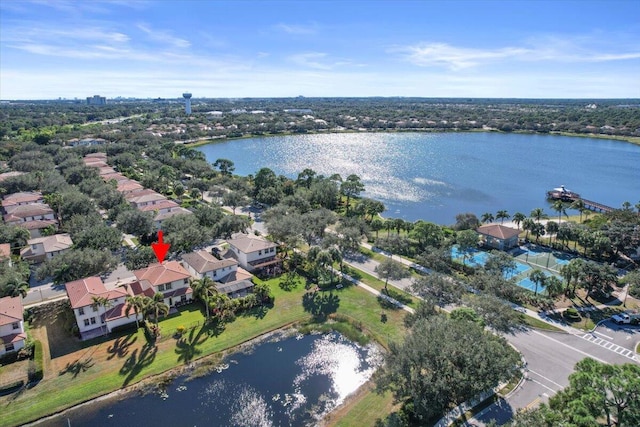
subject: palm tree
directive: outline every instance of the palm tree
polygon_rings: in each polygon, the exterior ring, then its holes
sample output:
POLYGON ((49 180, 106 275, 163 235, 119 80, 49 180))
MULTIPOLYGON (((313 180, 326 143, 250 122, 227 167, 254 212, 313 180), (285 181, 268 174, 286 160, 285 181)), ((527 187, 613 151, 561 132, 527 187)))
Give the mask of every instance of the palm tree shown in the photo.
POLYGON ((550 276, 545 278, 546 284, 545 282, 546 286, 545 290, 549 297, 553 298, 562 293, 563 289, 563 285, 561 280, 555 276, 550 276))
POLYGON ((555 200, 552 205, 552 209, 558 212, 558 225, 561 221, 561 216, 563 213, 566 217, 567 216, 566 209, 566 204, 561 200, 555 200))
POLYGON ((580 223, 582 223, 582 215, 586 208, 585 207, 584 201, 581 199, 577 199, 573 201, 573 202, 570 206, 571 209, 574 209, 579 211, 580 215, 580 223))
POLYGON ((156 292, 153 297, 145 297, 145 308, 148 313, 153 313, 156 326, 158 325, 160 315, 166 316, 169 312, 170 308, 164 301, 164 295, 160 292, 156 292))
MULTIPOLYGON (((104 326, 106 326, 106 309, 112 306, 113 305, 111 299, 110 301, 107 297, 99 296, 93 296, 91 306, 98 311, 99 307, 103 307, 104 311, 105 311, 104 316, 104 326)), ((105 336, 106 334, 107 329, 105 327, 105 336)), ((102 324, 101 327, 102 329, 102 324)))
POLYGON ((45 202, 54 210, 55 210, 60 227, 62 227, 62 209, 61 211, 63 200, 63 195, 59 193, 51 193, 43 197, 45 202))
POLYGON ((492 223, 494 220, 495 219, 493 214, 488 212, 482 215, 481 220, 482 223, 492 223))
POLYGON ((2 293, 4 296, 15 297, 19 297, 26 298, 27 294, 28 294, 29 284, 21 278, 17 276, 11 278, 7 281, 5 285, 2 293))
POLYGON ((549 217, 545 214, 543 209, 541 208, 536 208, 530 212, 530 217, 536 219, 536 223, 537 221, 539 223, 541 219, 544 219, 549 217))
POLYGON ((530 218, 525 218, 523 221, 523 229, 526 231, 525 240, 528 240, 528 236, 530 231, 534 228, 535 224, 535 222, 530 218))
POLYGON ((496 214, 495 218, 501 220, 501 224, 503 224, 504 220, 510 218, 510 216, 506 210, 499 210, 496 214))
POLYGON ((559 224, 554 221, 548 221, 546 225, 546 232, 551 235, 555 235, 556 237, 556 243, 558 239, 557 235, 559 228, 559 224))
POLYGON ((534 282, 536 286, 535 291, 535 296, 536 294, 537 296, 539 284, 540 285, 544 286, 546 282, 547 276, 539 269, 534 269, 529 275, 529 279, 533 282, 534 282))
POLYGON ((192 289, 195 297, 201 300, 205 306, 206 312, 206 317, 208 320, 210 316, 209 309, 210 304, 214 301, 219 292, 215 285, 214 281, 208 276, 203 276, 202 279, 190 279, 190 286, 192 289))
POLYGON ((526 218, 526 217, 523 213, 517 212, 512 217, 514 223, 517 225, 518 229, 520 229, 520 225, 526 218))
POLYGON ((130 295, 125 298, 127 305, 125 313, 126 317, 130 317, 129 316, 132 309, 135 313, 136 327, 139 328, 139 324, 138 317, 141 313, 144 314, 145 310, 145 300, 143 296, 139 295, 130 295))

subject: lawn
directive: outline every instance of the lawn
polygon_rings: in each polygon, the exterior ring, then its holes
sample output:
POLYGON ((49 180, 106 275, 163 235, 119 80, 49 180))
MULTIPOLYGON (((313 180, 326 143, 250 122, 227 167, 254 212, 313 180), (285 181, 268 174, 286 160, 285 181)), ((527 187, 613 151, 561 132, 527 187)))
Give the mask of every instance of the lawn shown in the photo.
MULTIPOLYGON (((357 270, 352 267, 345 265, 344 272, 352 277, 357 279, 377 290, 382 292, 385 287, 385 282, 374 276, 360 270, 357 270)), ((419 301, 417 298, 402 290, 397 288, 392 285, 387 286, 389 296, 413 308, 417 308, 419 301)))
MULTIPOLYGON (((170 369, 182 366, 204 356, 218 353, 231 348, 265 333, 310 318, 301 301, 306 292, 302 284, 290 291, 284 291, 278 285, 279 279, 268 280, 275 298, 274 307, 266 311, 256 310, 240 316, 222 329, 209 325, 195 327, 179 341, 171 335, 178 326, 188 327, 202 320, 203 316, 196 304, 182 308, 181 313, 160 321, 164 337, 154 346, 147 342, 142 331, 81 343, 72 339, 62 340, 66 348, 49 352, 49 338, 56 349, 56 335, 64 334, 64 328, 58 327, 53 335, 47 330, 64 319, 35 319, 34 336, 45 344, 45 379, 32 388, 16 394, 0 397, 1 426, 11 426, 21 424, 121 388, 132 385, 149 376, 160 374, 170 369), (50 358, 51 353, 57 357, 50 358)), ((362 323, 365 330, 385 346, 389 340, 400 340, 404 334, 403 321, 405 311, 395 309, 383 308, 374 296, 354 286, 349 286, 338 290, 318 292, 332 296, 334 310, 362 323)))

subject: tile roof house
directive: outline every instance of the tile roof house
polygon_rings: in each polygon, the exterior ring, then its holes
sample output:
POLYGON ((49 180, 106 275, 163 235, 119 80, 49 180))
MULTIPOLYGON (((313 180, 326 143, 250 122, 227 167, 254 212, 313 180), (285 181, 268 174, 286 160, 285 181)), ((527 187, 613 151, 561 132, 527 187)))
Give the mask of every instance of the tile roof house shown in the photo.
POLYGON ((57 221, 54 212, 47 204, 41 203, 33 203, 35 204, 21 205, 11 208, 10 213, 4 215, 4 219, 5 223, 22 227, 28 229, 30 232, 31 237, 40 237, 42 230, 50 226, 57 226, 57 221))
POLYGON ((0 262, 2 262, 6 260, 8 260, 10 266, 12 265, 11 256, 11 248, 9 243, 3 243, 5 244, 0 244, 0 262))
MULTIPOLYGON (((66 291, 74 313, 82 340, 98 337, 112 331, 114 327, 137 321, 135 313, 131 310, 130 315, 126 316, 127 305, 126 297, 133 294, 129 288, 119 287, 109 290, 105 286, 100 278, 94 276, 66 283, 66 291), (107 307, 94 304, 94 297, 103 297, 108 299, 110 303, 107 307)), ((143 319, 140 314, 138 320, 143 319)))
POLYGON ((281 260, 276 257, 277 251, 277 244, 267 240, 262 237, 253 235, 237 234, 232 239, 228 239, 227 242, 231 248, 226 252, 225 258, 230 256, 238 260, 240 266, 250 272, 255 273, 261 272, 268 273, 273 269, 279 268, 281 260))
POLYGON ((145 212, 156 212, 159 214, 168 213, 175 209, 179 208, 181 206, 174 201, 165 199, 166 200, 158 200, 152 203, 144 205, 145 206, 138 207, 138 210, 145 212))
POLYGON ((0 356, 10 352, 17 351, 24 347, 27 337, 24 328, 22 297, 5 297, 0 299, 0 356))
POLYGON ((2 202, 2 207, 6 213, 10 213, 11 210, 17 206, 26 205, 34 203, 42 203, 44 200, 43 195, 39 192, 18 192, 5 196, 2 202))
POLYGON ((508 250, 517 246, 518 244, 518 237, 520 233, 520 230, 498 224, 485 224, 475 230, 482 236, 482 244, 489 247, 501 250, 508 250))
POLYGON ((69 234, 65 233, 63 234, 59 234, 27 240, 28 247, 21 250, 20 254, 23 259, 35 262, 42 262, 55 256, 63 253, 69 250, 73 244, 72 240, 69 234))
POLYGON ((125 194, 133 192, 144 188, 141 184, 134 180, 128 180, 126 181, 120 181, 117 186, 117 191, 118 191, 125 194))
POLYGON ((10 178, 11 178, 25 174, 24 172, 16 171, 8 171, 10 172, 1 173, 0 176, 0 182, 2 182, 10 178))
POLYGON ((179 206, 170 209, 166 212, 161 212, 157 213, 153 219, 155 228, 160 229, 162 225, 163 221, 177 215, 192 214, 194 213, 185 208, 179 206))
POLYGON ((167 200, 166 197, 152 190, 151 192, 142 194, 138 194, 138 192, 130 193, 131 197, 127 197, 127 201, 135 208, 139 209, 148 205, 152 205, 159 202, 167 200))
POLYGON ((238 263, 234 258, 218 259, 205 250, 200 251, 189 253, 182 256, 184 265, 194 278, 201 279, 206 276, 214 281, 219 292, 224 293, 231 297, 245 296, 253 288, 254 284, 252 281, 253 275, 242 268, 238 267, 238 263))
POLYGON ((123 195, 127 201, 130 201, 135 198, 138 197, 151 194, 158 194, 157 192, 151 189, 144 188, 139 190, 137 190, 123 195))
POLYGON ((151 292, 147 289, 152 289, 154 294, 160 291, 164 296, 164 302, 171 307, 178 303, 185 303, 192 300, 193 297, 191 288, 189 286, 189 280, 191 276, 187 270, 177 261, 168 261, 161 264, 157 263, 152 264, 148 267, 134 271, 134 274, 138 280, 140 289, 144 292, 151 292))
POLYGON ((129 178, 117 172, 112 172, 114 173, 101 174, 101 178, 105 181, 115 180, 118 183, 129 180, 129 178))

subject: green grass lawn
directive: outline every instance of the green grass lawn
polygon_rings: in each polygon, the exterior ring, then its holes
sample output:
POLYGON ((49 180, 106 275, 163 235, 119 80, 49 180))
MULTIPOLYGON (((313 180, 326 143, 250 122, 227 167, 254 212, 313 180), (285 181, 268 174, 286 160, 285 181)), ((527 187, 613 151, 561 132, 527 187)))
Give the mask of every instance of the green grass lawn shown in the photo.
POLYGON ((546 330, 551 331, 560 332, 563 330, 548 323, 536 318, 527 315, 523 315, 524 323, 531 327, 538 329, 546 330))
MULTIPOLYGON (((385 287, 385 282, 374 276, 360 270, 357 270, 349 266, 345 266, 344 272, 381 292, 385 287)), ((390 296, 407 305, 413 308, 417 308, 420 300, 406 292, 391 285, 388 285, 387 288, 390 296)))
MULTIPOLYGON (((162 373, 202 357, 224 351, 270 331, 311 318, 301 303, 305 290, 302 284, 290 291, 283 291, 278 285, 279 279, 268 280, 275 298, 275 306, 266 312, 257 310, 239 316, 222 330, 210 325, 197 327, 184 335, 180 341, 171 336, 162 339, 155 347, 147 343, 142 330, 113 339, 108 339, 88 347, 79 344, 76 350, 51 361, 51 371, 45 373, 45 379, 34 387, 17 394, 0 397, 0 426, 11 426, 21 424, 135 383, 146 377, 162 373)), ((404 333, 403 323, 404 311, 382 307, 374 296, 353 285, 339 290, 320 292, 334 294, 339 301, 335 310, 363 324, 365 331, 385 345, 391 340, 400 340, 404 333)), ((204 319, 198 306, 194 304, 182 309, 179 314, 160 321, 161 330, 168 331, 204 319)))

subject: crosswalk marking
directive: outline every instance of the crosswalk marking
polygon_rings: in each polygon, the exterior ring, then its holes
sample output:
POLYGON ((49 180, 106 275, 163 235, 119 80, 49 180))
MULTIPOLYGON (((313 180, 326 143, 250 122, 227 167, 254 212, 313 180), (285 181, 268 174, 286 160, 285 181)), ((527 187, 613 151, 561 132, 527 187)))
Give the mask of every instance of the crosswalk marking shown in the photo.
POLYGON ((616 344, 598 337, 591 333, 587 333, 583 335, 575 335, 600 346, 615 353, 626 357, 636 361, 640 360, 632 351, 616 344))

